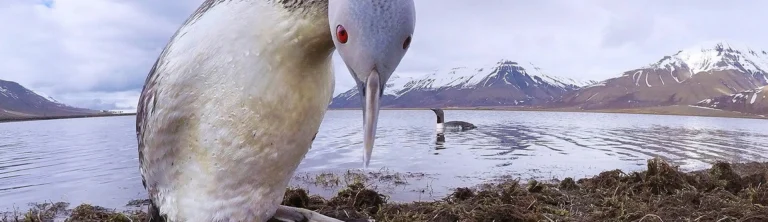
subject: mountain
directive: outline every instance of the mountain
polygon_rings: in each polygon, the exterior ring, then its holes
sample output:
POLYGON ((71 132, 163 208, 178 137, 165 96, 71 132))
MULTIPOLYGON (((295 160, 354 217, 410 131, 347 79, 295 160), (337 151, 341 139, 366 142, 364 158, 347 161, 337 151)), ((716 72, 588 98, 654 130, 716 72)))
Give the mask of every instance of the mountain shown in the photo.
POLYGON ((721 96, 701 101, 696 104, 696 106, 705 107, 723 110, 762 115, 768 115, 768 98, 768 90, 764 90, 764 86, 759 88, 745 91, 729 95, 721 96))
POLYGON ((705 99, 736 93, 757 88, 768 84, 768 52, 761 50, 753 50, 746 47, 736 47, 724 42, 708 46, 691 48, 686 50, 682 50, 671 56, 666 56, 657 62, 644 67, 624 72, 621 76, 590 85, 564 96, 561 100, 557 102, 555 106, 576 106, 582 109, 616 109, 671 105, 693 105, 705 99))
MULTIPOLYGON (((530 106, 541 105, 559 99, 562 95, 594 82, 582 82, 567 78, 558 77, 545 73, 542 69, 531 64, 522 64, 507 60, 502 60, 494 64, 480 67, 458 67, 445 70, 439 70, 414 78, 402 77, 395 74, 389 79, 381 100, 381 107, 413 108, 442 107, 504 106, 530 106)), ((334 97, 331 103, 330 108, 361 108, 361 101, 357 89, 353 88, 334 97)))
POLYGON ((0 80, 0 118, 19 117, 54 116, 82 115, 83 114, 94 113, 97 111, 72 107, 58 102, 50 97, 44 97, 30 90, 15 82, 0 80))

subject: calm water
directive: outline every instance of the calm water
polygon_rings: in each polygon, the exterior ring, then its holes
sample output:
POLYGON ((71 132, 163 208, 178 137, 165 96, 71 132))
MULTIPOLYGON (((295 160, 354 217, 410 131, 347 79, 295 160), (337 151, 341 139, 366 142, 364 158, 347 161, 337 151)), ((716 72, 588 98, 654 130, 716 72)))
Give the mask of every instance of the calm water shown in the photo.
MULTIPOLYGON (((615 114, 486 111, 448 111, 445 119, 470 121, 479 127, 475 130, 445 134, 445 143, 436 145, 435 116, 431 111, 381 111, 379 124, 378 137, 370 168, 374 171, 425 173, 424 177, 408 178, 408 185, 389 187, 388 192, 394 200, 435 199, 448 192, 451 187, 468 186, 505 175, 523 178, 582 177, 613 169, 633 170, 642 169, 647 159, 660 156, 689 170, 704 168, 716 160, 743 161, 768 159, 768 122, 764 120, 615 114)), ((14 207, 24 207, 29 202, 64 201, 76 204, 85 202, 119 209, 132 199, 146 198, 138 170, 134 116, 121 117, 0 123, 0 211, 14 207)), ((313 186, 302 180, 325 172, 343 172, 360 168, 362 151, 362 120, 360 111, 329 111, 311 150, 302 164, 292 185, 308 188, 314 193, 331 195, 336 189, 313 186)))

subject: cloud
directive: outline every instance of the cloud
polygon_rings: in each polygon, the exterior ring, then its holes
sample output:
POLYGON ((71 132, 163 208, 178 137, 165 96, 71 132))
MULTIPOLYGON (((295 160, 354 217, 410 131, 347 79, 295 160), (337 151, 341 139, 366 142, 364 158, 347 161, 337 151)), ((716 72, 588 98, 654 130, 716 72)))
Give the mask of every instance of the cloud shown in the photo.
MULTIPOLYGON (((504 59, 533 63, 553 74, 579 79, 602 79, 612 77, 625 70, 648 64, 684 48, 712 41, 726 41, 746 44, 759 49, 768 49, 768 42, 763 41, 768 34, 768 29, 762 28, 768 17, 761 10, 768 7, 768 2, 752 1, 739 4, 724 4, 715 0, 650 1, 570 1, 566 0, 534 1, 493 0, 481 1, 449 0, 417 0, 417 25, 412 46, 398 69, 399 73, 413 76, 440 68, 489 64, 504 59)), ((0 26, 5 34, 0 36, 0 79, 15 81, 69 104, 82 107, 128 109, 134 108, 147 72, 170 37, 187 17, 203 1, 111 0, 0 0, 0 26)), ((354 86, 352 79, 339 57, 334 55, 337 77, 337 94, 354 86)))
POLYGON ((80 93, 66 97, 67 101, 77 104, 83 107, 87 107, 98 110, 134 110, 139 97, 139 92, 134 90, 129 91, 107 92, 100 91, 84 93, 80 93))
POLYGON ((93 108, 104 107, 91 102, 97 100, 117 106, 121 99, 109 97, 117 92, 138 92, 151 65, 169 37, 186 17, 195 5, 174 3, 158 3, 150 0, 130 1, 88 0, 66 0, 33 2, 29 1, 11 0, 0 7, 0 27, 8 27, 12 31, 0 37, 0 46, 3 50, 0 54, 0 78, 19 82, 24 85, 43 92, 61 101, 78 106, 93 108))

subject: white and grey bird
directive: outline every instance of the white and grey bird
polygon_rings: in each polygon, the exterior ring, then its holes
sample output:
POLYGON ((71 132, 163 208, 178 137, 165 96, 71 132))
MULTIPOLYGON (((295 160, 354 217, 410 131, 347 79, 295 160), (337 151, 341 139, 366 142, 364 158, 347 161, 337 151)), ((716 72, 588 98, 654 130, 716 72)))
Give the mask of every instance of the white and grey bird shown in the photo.
POLYGON ((390 76, 398 66, 410 45, 415 26, 415 8, 413 0, 205 0, 175 34, 162 52, 149 73, 138 104, 137 131, 140 172, 151 201, 150 212, 153 221, 266 221, 271 218, 293 221, 339 221, 310 211, 280 205, 289 181, 310 147, 330 102, 334 88, 332 53, 337 50, 357 83, 363 102, 364 136, 363 163, 368 165, 373 147, 379 108, 379 99, 390 76))

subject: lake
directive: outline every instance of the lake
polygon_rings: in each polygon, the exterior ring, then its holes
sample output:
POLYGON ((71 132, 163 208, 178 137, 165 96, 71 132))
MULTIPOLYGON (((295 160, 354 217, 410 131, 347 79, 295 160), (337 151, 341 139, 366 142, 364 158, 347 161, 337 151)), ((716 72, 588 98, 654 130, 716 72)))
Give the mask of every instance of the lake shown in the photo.
MULTIPOLYGON (((644 169, 647 159, 659 156, 687 170, 705 169, 715 161, 766 161, 768 154, 768 124, 767 120, 647 115, 551 112, 475 111, 445 110, 446 121, 461 120, 473 123, 479 128, 464 132, 445 132, 445 142, 437 144, 434 112, 427 110, 383 110, 380 114, 376 144, 368 171, 401 175, 405 183, 389 183, 385 180, 373 181, 396 201, 426 200, 440 198, 457 186, 470 186, 500 178, 542 179, 591 176, 606 170, 619 169, 627 171, 644 169)), ((135 116, 0 123, 0 211, 26 207, 29 202, 64 201, 74 204, 87 203, 122 209, 129 200, 146 198, 138 168, 135 116)), ((350 110, 334 110, 327 113, 313 146, 300 166, 292 185, 305 188, 324 196, 332 195, 338 187, 308 183, 323 173, 339 173, 360 170, 362 163, 362 112, 350 110)))

